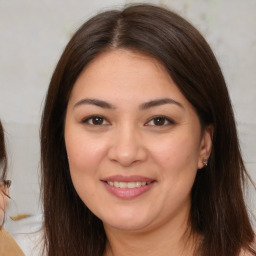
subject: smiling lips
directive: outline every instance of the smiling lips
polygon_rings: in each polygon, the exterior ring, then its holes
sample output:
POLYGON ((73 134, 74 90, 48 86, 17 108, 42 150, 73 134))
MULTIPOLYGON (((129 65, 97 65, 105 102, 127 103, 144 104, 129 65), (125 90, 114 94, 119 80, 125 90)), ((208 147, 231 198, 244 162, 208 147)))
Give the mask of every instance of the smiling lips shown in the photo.
POLYGON ((123 182, 113 181, 115 182, 111 181, 107 181, 108 185, 113 186, 117 188, 123 188, 121 189, 127 188, 134 189, 132 188, 137 188, 143 186, 148 185, 151 183, 149 182, 138 182, 140 181, 134 182, 123 182))
POLYGON ((119 198, 126 199, 131 199, 137 197, 146 192, 151 188, 156 181, 155 180, 140 176, 128 176, 130 177, 117 175, 118 176, 113 176, 105 178, 106 179, 101 180, 105 186, 108 191, 115 196, 119 198))

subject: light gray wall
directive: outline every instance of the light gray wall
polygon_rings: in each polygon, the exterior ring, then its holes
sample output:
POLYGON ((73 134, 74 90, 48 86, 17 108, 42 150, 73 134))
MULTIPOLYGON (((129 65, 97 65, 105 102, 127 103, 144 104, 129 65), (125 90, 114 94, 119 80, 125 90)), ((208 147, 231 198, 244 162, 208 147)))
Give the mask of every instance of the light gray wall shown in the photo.
MULTIPOLYGON (((13 181, 13 186, 11 191, 13 199, 8 213, 14 215, 21 213, 35 214, 41 211, 39 199, 39 124, 44 98, 51 75, 58 59, 62 51, 75 29, 79 27, 86 19, 99 11, 109 7, 120 7, 127 3, 131 3, 136 1, 108 0, 101 1, 77 0, 72 1, 64 0, 10 0, 0 0, 0 116, 7 131, 8 152, 10 157, 9 176, 13 181)), ((256 181, 256 81, 255 77, 256 69, 256 0, 166 0, 156 1, 139 1, 165 5, 176 11, 188 19, 203 33, 215 52, 222 68, 229 88, 236 115, 241 145, 246 164, 252 177, 256 181)), ((255 202, 256 196, 252 195, 250 200, 255 202)), ((251 205, 256 213, 255 203, 251 205)))

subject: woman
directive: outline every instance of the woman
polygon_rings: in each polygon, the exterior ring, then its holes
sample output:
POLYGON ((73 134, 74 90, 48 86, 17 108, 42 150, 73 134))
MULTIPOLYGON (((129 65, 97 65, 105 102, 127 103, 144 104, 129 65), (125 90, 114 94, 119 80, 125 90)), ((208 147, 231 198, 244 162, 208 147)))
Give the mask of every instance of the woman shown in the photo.
POLYGON ((21 250, 9 233, 6 232, 3 226, 5 215, 5 210, 7 206, 7 203, 9 196, 8 190, 11 184, 11 180, 6 180, 6 174, 7 160, 5 147, 4 134, 4 130, 1 121, 0 122, 0 165, 1 171, 0 186, 0 224, 1 222, 0 231, 0 255, 3 256, 24 256, 23 252, 21 250))
POLYGON ((49 256, 62 255, 184 255, 221 256, 254 255, 253 243, 254 235, 248 216, 242 193, 243 184, 248 176, 240 153, 233 113, 226 85, 218 64, 210 48, 199 32, 181 17, 165 9, 149 5, 130 6, 122 11, 107 11, 92 18, 77 31, 68 44, 61 57, 50 82, 43 115, 41 133, 42 179, 45 222, 45 249, 49 256))
POLYGON ((3 226, 4 218, 4 210, 6 207, 8 195, 8 189, 11 183, 9 182, 11 181, 6 181, 6 172, 7 162, 5 146, 4 135, 4 130, 1 121, 0 122, 0 168, 1 174, 0 183, 1 189, 0 208, 0 222, 3 226))

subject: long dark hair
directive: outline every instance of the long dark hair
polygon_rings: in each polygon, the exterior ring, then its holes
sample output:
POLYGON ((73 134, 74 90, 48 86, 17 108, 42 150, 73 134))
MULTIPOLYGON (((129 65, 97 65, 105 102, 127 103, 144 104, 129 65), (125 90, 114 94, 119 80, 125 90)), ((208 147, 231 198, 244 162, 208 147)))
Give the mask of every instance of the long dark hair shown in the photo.
MULTIPOLYGON (((5 140, 4 129, 2 124, 0 120, 0 183, 1 181, 0 188, 0 196, 3 197, 7 196, 6 197, 10 198, 8 194, 6 192, 5 188, 7 185, 6 181, 7 169, 7 157, 5 144, 5 140)), ((5 213, 5 205, 3 206, 1 206, 0 211, 4 211, 5 213)), ((5 218, 1 224, 0 222, 0 230, 3 225, 5 221, 5 218)))
POLYGON ((140 52, 154 57, 163 63, 172 78, 183 94, 194 107, 201 121, 202 129, 206 125, 212 124, 214 128, 213 146, 208 165, 203 171, 198 172, 192 191, 192 203, 190 217, 191 224, 193 231, 201 233, 203 238, 199 245, 197 255, 209 256, 217 256, 238 255, 241 248, 254 252, 250 245, 255 237, 248 216, 243 197, 243 186, 248 175, 241 156, 232 107, 226 85, 222 73, 214 55, 206 41, 194 27, 175 13, 159 7, 143 4, 128 7, 121 11, 113 10, 99 14, 87 21, 74 35, 66 47, 60 59, 54 72, 49 86, 42 118, 41 139, 42 187, 45 219, 44 226, 47 252, 49 256, 81 255, 92 256, 101 256, 104 252, 106 237, 102 223, 84 204, 78 196, 71 181, 66 153, 64 138, 64 122, 68 100, 75 81, 87 64, 103 51, 122 48, 140 52))
POLYGON ((6 178, 7 161, 7 157, 6 153, 5 142, 4 129, 2 124, 0 120, 0 178, 1 180, 5 180, 6 178))

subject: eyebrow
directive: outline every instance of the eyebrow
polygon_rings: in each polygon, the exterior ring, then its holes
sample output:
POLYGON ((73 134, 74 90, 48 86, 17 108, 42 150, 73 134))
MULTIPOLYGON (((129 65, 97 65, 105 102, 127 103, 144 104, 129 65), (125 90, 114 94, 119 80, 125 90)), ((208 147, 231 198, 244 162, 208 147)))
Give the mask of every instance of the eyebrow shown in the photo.
MULTIPOLYGON (((140 110, 145 110, 153 107, 162 105, 167 104, 174 104, 182 108, 184 108, 184 106, 180 103, 170 98, 165 98, 161 99, 158 99, 149 101, 142 104, 139 107, 140 110)), ((81 105, 93 105, 98 106, 102 108, 110 109, 114 109, 117 108, 113 105, 105 101, 96 99, 82 99, 75 104, 73 108, 77 107, 81 105)))
POLYGON ((79 101, 74 105, 73 109, 74 108, 81 105, 94 105, 98 106, 102 108, 110 109, 114 109, 115 107, 111 104, 105 101, 100 100, 96 99, 83 99, 79 101))
POLYGON ((162 98, 164 99, 160 99, 149 101, 145 103, 141 104, 139 108, 142 110, 144 110, 148 109, 152 107, 158 106, 166 104, 174 104, 182 108, 184 108, 184 107, 181 103, 174 100, 175 99, 167 98, 162 98))

